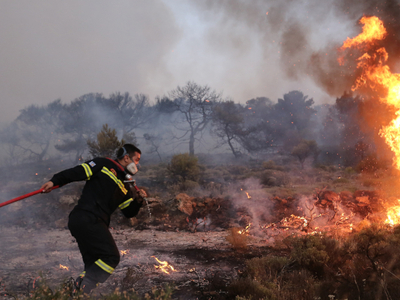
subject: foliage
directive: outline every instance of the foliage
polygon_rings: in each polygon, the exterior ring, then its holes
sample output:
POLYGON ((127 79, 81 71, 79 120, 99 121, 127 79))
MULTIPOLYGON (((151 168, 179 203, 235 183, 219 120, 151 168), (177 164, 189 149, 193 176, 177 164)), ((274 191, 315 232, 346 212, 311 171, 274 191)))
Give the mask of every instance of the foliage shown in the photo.
POLYGON ((114 157, 117 150, 125 144, 124 140, 119 141, 115 129, 108 128, 108 124, 104 124, 101 131, 97 135, 97 141, 87 140, 87 144, 89 148, 89 152, 92 157, 114 157))
POLYGON ((388 168, 386 167, 388 166, 385 161, 379 160, 375 152, 373 154, 366 156, 365 159, 361 160, 357 165, 355 168, 356 171, 360 173, 362 172, 367 173, 373 173, 380 169, 388 168))
MULTIPOLYGON (((244 299, 260 299, 273 300, 278 299, 274 295, 274 289, 269 288, 263 284, 262 284, 257 281, 250 278, 240 278, 237 280, 233 281, 229 287, 228 291, 231 296, 240 296, 245 297, 244 299)), ((271 282, 266 285, 273 286, 271 282)), ((236 298, 238 299, 242 299, 244 298, 236 298)))
POLYGON ((211 120, 213 105, 221 100, 221 95, 212 90, 207 86, 201 86, 193 82, 188 82, 185 86, 181 87, 179 86, 174 90, 169 93, 169 97, 173 102, 175 107, 175 111, 179 112, 178 119, 174 121, 176 128, 184 133, 180 140, 184 139, 186 135, 188 135, 189 143, 189 154, 194 156, 194 146, 196 137, 201 134, 211 120))
POLYGON ((307 158, 313 154, 315 159, 319 152, 317 144, 315 140, 302 140, 299 144, 292 149, 291 154, 296 157, 297 157, 300 163, 302 168, 304 167, 304 163, 307 158))
POLYGON ((49 153, 52 145, 57 139, 56 132, 61 111, 63 107, 60 100, 56 100, 45 106, 30 105, 26 108, 21 110, 19 115, 14 122, 2 130, 1 137, 3 143, 7 143, 9 146, 9 154, 12 159, 18 161, 20 158, 25 156, 28 160, 35 161, 41 161, 49 157, 49 153))
POLYGON ((270 161, 266 161, 262 163, 262 167, 265 169, 272 170, 284 171, 284 168, 283 167, 276 164, 273 160, 268 160, 270 161))
POLYGON ((246 261, 246 269, 247 275, 253 278, 257 278, 257 280, 262 282, 269 281, 273 281, 280 273, 285 266, 290 263, 289 258, 270 255, 265 256, 253 258, 246 261))
POLYGON ((315 168, 323 170, 329 172, 334 172, 336 171, 336 167, 332 165, 317 164, 316 163, 315 168))
POLYGON ((147 144, 151 146, 150 147, 149 154, 156 153, 161 161, 163 161, 162 160, 159 149, 161 144, 163 140, 163 137, 160 135, 155 135, 147 133, 146 132, 143 136, 147 144))
POLYGON ((266 186, 281 186, 286 184, 290 181, 286 173, 284 172, 272 169, 267 169, 267 170, 261 173, 260 180, 261 184, 262 184, 266 186))
POLYGON ((297 237, 292 236, 283 240, 290 250, 290 254, 279 257, 270 255, 251 259, 246 261, 246 267, 240 278, 232 283, 230 290, 247 299, 258 299, 261 293, 266 299, 270 299, 267 291, 273 291, 274 299, 351 299, 397 299, 400 294, 399 282, 400 278, 400 266, 398 250, 400 243, 400 226, 393 228, 373 224, 370 226, 366 226, 359 231, 337 240, 323 235, 309 235, 297 237), (254 288, 254 294, 250 290, 254 288))
POLYGON ((154 300, 167 300, 172 299, 173 292, 175 290, 173 286, 169 284, 162 287, 154 287, 150 293, 147 293, 143 296, 138 295, 134 290, 121 292, 117 289, 113 292, 109 294, 104 294, 99 297, 94 297, 82 294, 81 292, 73 293, 74 288, 72 279, 66 280, 59 286, 54 288, 50 287, 42 276, 39 277, 41 278, 36 281, 36 285, 32 292, 30 292, 28 297, 23 299, 52 300, 65 300, 82 299, 90 300, 94 299, 109 300, 137 300, 141 299, 154 300))
POLYGON ((222 144, 227 144, 235 157, 240 156, 240 152, 238 148, 237 149, 237 144, 240 143, 240 138, 247 133, 244 130, 244 126, 243 109, 240 104, 236 104, 232 101, 226 101, 217 104, 214 106, 212 116, 213 129, 212 131, 220 140, 222 144))
POLYGON ((147 125, 153 117, 152 111, 149 107, 149 97, 143 94, 135 94, 132 98, 128 92, 121 94, 119 91, 110 95, 108 99, 101 99, 99 105, 99 109, 102 114, 106 114, 107 123, 112 127, 122 131, 122 137, 127 143, 131 143, 137 145, 134 131, 147 125), (133 140, 129 138, 130 136, 134 138, 133 140))
POLYGON ((286 242, 291 245, 291 252, 290 257, 297 262, 300 266, 318 274, 322 271, 321 269, 324 264, 328 261, 329 257, 326 251, 326 248, 322 241, 321 237, 317 235, 308 235, 304 237, 289 237, 286 242))
POLYGON ((170 163, 167 168, 168 173, 175 182, 184 182, 188 180, 197 181, 199 178, 200 171, 198 163, 198 158, 187 153, 182 154, 178 154, 173 156, 170 163))

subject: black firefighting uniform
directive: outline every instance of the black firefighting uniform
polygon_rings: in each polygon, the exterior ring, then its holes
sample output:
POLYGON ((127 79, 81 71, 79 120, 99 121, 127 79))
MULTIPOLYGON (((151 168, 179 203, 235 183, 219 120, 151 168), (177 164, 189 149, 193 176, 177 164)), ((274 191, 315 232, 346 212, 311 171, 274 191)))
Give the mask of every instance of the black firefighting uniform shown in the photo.
POLYGON ((135 216, 138 212, 142 204, 142 200, 135 191, 122 183, 126 174, 123 167, 115 161, 107 158, 94 158, 94 159, 72 168, 60 172, 54 175, 51 180, 56 185, 63 185, 75 181, 87 180, 77 205, 74 207, 69 216, 68 228, 77 241, 84 262, 85 268, 84 272, 79 276, 82 281, 83 292, 87 293, 99 283, 104 282, 112 273, 119 262, 120 256, 118 249, 112 236, 108 228, 110 223, 110 215, 119 207, 124 215, 129 218, 135 216))

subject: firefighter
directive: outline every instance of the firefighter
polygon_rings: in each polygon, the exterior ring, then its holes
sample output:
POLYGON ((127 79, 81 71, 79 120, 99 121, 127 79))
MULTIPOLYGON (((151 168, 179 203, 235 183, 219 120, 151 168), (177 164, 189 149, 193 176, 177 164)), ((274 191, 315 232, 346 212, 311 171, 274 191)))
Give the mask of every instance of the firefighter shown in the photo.
POLYGON ((82 164, 56 174, 40 188, 45 192, 50 192, 53 186, 61 186, 76 181, 87 180, 78 202, 69 215, 68 228, 76 240, 84 262, 84 270, 75 281, 75 287, 87 294, 100 283, 104 282, 111 275, 118 264, 120 259, 119 251, 109 230, 110 216, 119 207, 127 218, 135 217, 142 205, 146 193, 142 190, 138 191, 124 179, 138 172, 137 165, 140 161, 141 151, 135 146, 131 144, 126 144, 116 152, 117 160, 106 158, 95 158, 82 164))

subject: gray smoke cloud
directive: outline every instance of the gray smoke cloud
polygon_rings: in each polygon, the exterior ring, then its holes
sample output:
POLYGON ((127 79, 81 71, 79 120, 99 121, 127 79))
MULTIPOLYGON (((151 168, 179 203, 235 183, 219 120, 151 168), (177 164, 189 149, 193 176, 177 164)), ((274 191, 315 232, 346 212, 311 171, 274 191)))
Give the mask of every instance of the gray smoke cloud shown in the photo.
POLYGON ((18 110, 32 104, 46 104, 58 98, 68 102, 82 95, 93 92, 105 93, 106 96, 117 91, 136 93, 140 91, 156 94, 164 92, 164 86, 169 86, 171 76, 164 63, 165 56, 180 37, 180 30, 176 25, 172 12, 162 0, 146 1, 119 1, 115 2, 103 1, 50 1, 40 0, 35 2, 29 1, 1 1, 0 6, 0 27, 1 45, 0 66, 3 75, 0 84, 2 109, 0 115, 0 121, 12 121, 18 114, 18 110))
POLYGON ((355 36, 362 30, 357 20, 364 15, 376 15, 384 21, 389 33, 388 38, 384 41, 390 56, 390 66, 396 67, 400 33, 398 1, 359 0, 349 1, 285 0, 281 1, 261 0, 211 0, 141 1, 137 0, 103 1, 33 1, 1 1, 0 18, 1 53, 0 62, 2 77, 0 84, 2 109, 0 113, 0 123, 12 121, 18 114, 19 110, 31 104, 44 105, 60 97, 64 103, 88 93, 102 93, 106 96, 114 92, 145 93, 152 99, 190 81, 194 81, 201 85, 208 85, 241 103, 256 97, 265 96, 275 101, 290 90, 300 90, 318 103, 330 103, 350 87, 354 78, 354 65, 340 67, 337 62, 337 50, 346 38, 355 36))
POLYGON ((368 0, 349 1, 345 0, 337 1, 294 1, 290 0, 280 1, 257 0, 253 1, 234 0, 216 1, 209 0, 196 2, 197 6, 201 7, 205 16, 216 19, 218 23, 216 32, 211 32, 210 37, 214 43, 219 43, 220 47, 226 48, 226 40, 230 41, 232 47, 244 48, 249 42, 243 38, 237 43, 238 34, 237 28, 255 34, 255 39, 261 44, 266 62, 271 55, 271 51, 277 51, 279 63, 279 70, 283 72, 287 80, 301 81, 305 77, 309 77, 324 91, 334 97, 341 95, 346 90, 350 90, 357 72, 355 62, 343 67, 338 64, 338 49, 348 36, 353 37, 361 32, 361 26, 356 22, 364 15, 375 15, 382 19, 388 31, 388 37, 381 43, 388 51, 390 59, 389 64, 392 68, 396 68, 400 38, 400 22, 397 17, 400 12, 399 2, 395 0, 386 1, 368 0))

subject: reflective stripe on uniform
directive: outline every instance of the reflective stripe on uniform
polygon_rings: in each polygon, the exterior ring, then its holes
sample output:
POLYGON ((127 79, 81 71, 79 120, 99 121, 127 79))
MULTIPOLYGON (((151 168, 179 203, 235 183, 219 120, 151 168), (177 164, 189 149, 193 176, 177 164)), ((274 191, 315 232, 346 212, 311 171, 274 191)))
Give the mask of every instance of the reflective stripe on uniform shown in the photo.
POLYGON ((99 259, 94 263, 97 265, 102 269, 107 272, 107 273, 112 274, 114 270, 115 269, 105 263, 100 259, 99 259))
POLYGON ((133 198, 131 198, 129 199, 121 204, 120 203, 119 207, 121 210, 129 206, 130 204, 133 200, 133 198))
POLYGON ((105 167, 104 166, 101 172, 102 172, 110 177, 120 188, 125 195, 127 194, 127 190, 121 180, 120 180, 109 170, 105 167))
POLYGON ((84 163, 80 165, 84 168, 88 181, 90 178, 93 174, 89 165, 85 163, 84 163))

